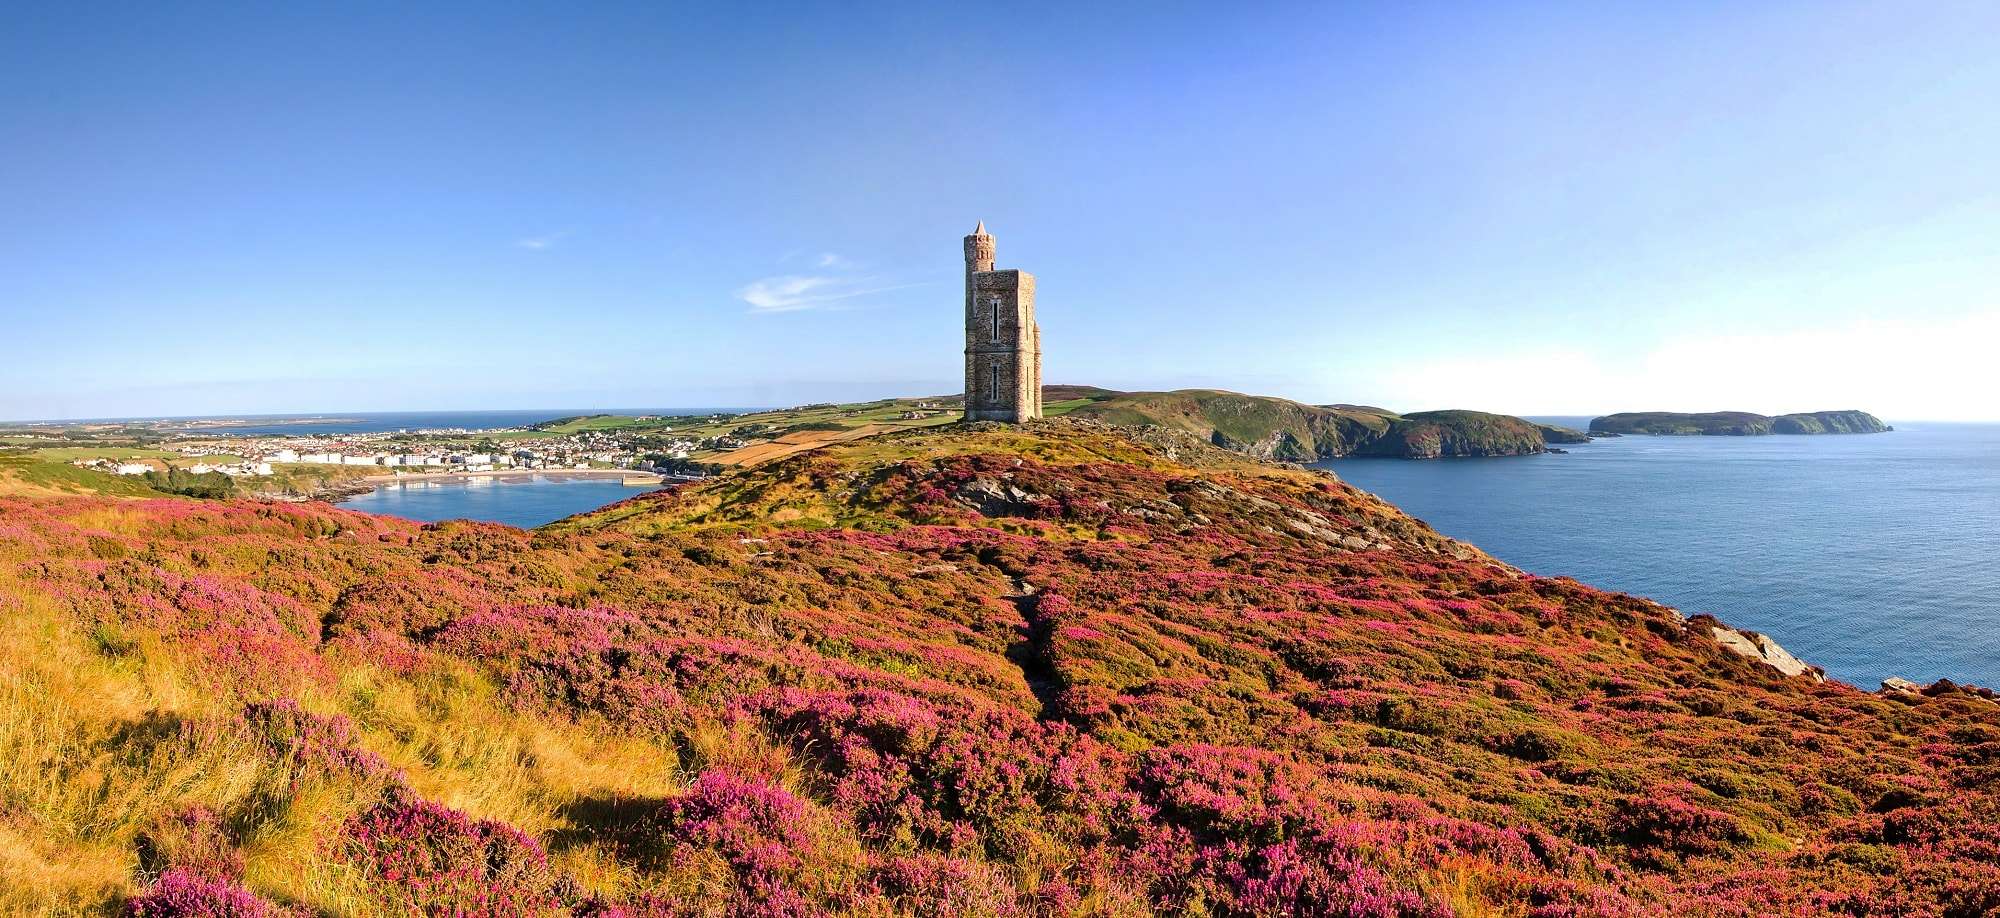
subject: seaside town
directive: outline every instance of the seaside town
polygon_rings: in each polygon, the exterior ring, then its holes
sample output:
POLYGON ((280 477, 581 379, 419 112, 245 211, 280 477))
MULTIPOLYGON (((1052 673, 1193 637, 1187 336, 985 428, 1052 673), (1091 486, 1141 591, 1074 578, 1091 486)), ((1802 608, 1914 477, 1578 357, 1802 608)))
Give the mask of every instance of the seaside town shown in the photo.
POLYGON ((665 419, 645 416, 610 419, 559 419, 530 427, 482 430, 454 428, 328 433, 232 432, 211 422, 121 422, 101 429, 15 430, 8 438, 16 449, 40 440, 49 446, 39 452, 45 460, 60 457, 79 473, 116 476, 172 493, 259 496, 280 499, 337 499, 384 484, 415 478, 497 477, 551 474, 560 478, 605 477, 640 486, 699 479, 718 467, 694 457, 725 456, 751 442, 730 430, 684 433, 671 421, 712 422, 722 418, 665 419), (564 424, 579 425, 609 422, 611 429, 566 429, 564 424))
POLYGON ((357 418, 181 419, 18 422, 0 425, 0 462, 15 473, 68 488, 106 492, 110 481, 122 480, 136 493, 164 492, 194 496, 249 496, 283 500, 338 499, 412 479, 504 477, 602 478, 640 487, 696 480, 726 469, 770 461, 827 443, 902 428, 928 426, 956 419, 956 405, 941 399, 886 399, 860 404, 817 404, 746 414, 586 414, 509 427, 416 427, 369 431, 354 430, 371 422, 357 418))
POLYGON ((161 448, 191 460, 86 458, 72 464, 122 475, 141 475, 174 466, 193 474, 218 473, 232 477, 270 476, 291 465, 358 467, 393 475, 505 471, 627 469, 695 477, 699 470, 686 460, 695 453, 739 448, 744 442, 732 436, 674 437, 664 425, 639 432, 584 432, 525 441, 516 439, 539 432, 523 429, 482 431, 457 429, 327 435, 218 437, 212 431, 190 441, 170 440, 160 443, 161 448))
MULTIPOLYGON (((234 477, 271 475, 282 465, 317 465, 380 468, 388 472, 482 472, 511 469, 529 470, 636 469, 680 472, 686 467, 675 463, 702 449, 733 448, 732 438, 672 439, 662 443, 657 436, 645 437, 643 446, 631 435, 589 433, 536 442, 532 448, 503 442, 508 431, 425 431, 327 436, 264 437, 216 439, 208 436, 196 442, 166 445, 170 451, 199 461, 176 465, 194 474, 214 472, 234 477), (484 445, 470 448, 452 445, 470 438, 484 445)), ((123 475, 138 475, 165 468, 161 460, 88 459, 74 463, 123 475)))

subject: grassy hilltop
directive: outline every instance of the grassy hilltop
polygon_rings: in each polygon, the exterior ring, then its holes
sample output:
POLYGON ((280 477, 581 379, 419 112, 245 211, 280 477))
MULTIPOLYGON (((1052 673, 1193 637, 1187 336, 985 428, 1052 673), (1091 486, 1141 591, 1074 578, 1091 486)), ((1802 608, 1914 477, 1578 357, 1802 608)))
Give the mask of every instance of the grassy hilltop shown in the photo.
POLYGON ((424 525, 312 505, 0 496, 0 912, 18 913, 479 915, 1248 916, 1986 915, 2000 907, 2000 706, 1948 683, 1892 697, 1783 674, 1716 642, 1714 625, 1646 601, 1513 570, 1327 475, 1264 464, 1176 432, 1055 419, 1021 428, 965 425, 844 442, 530 531, 463 522, 424 525))

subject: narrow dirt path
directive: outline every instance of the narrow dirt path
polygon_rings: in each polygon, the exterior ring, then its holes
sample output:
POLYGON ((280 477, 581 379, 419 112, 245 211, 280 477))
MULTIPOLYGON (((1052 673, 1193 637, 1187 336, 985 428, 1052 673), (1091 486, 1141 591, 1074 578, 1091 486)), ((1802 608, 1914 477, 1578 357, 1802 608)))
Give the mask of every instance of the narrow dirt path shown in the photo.
POLYGON ((1016 577, 1012 579, 1013 591, 1001 597, 1014 606, 1022 619, 1018 627, 1020 638, 1008 646, 1005 657, 1021 671, 1025 683, 1039 703, 1038 720, 1060 719, 1060 682, 1054 669, 1045 654, 1045 635, 1037 613, 1040 599, 1034 586, 1016 577))

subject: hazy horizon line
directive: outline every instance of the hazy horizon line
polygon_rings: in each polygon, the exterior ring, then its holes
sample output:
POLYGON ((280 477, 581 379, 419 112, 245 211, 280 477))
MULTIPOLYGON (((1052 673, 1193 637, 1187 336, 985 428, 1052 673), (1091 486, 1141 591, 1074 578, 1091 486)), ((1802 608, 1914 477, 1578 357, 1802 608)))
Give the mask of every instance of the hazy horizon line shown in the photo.
MULTIPOLYGON (((667 415, 747 414, 788 410, 814 404, 862 404, 887 400, 960 397, 963 393, 934 393, 926 395, 899 395, 848 401, 833 400, 757 405, 595 406, 533 407, 375 408, 241 412, 202 412, 186 414, 133 414, 73 417, 0 419, 0 425, 47 425, 153 421, 248 420, 337 420, 354 416, 401 414, 429 415, 492 413, 545 414, 554 417, 582 414, 642 414, 667 415)), ((1592 411, 1497 411, 1470 409, 1524 418, 1568 418, 1601 417, 1618 413, 1704 413, 1748 410, 1731 408, 1689 410, 1650 408, 1592 411)), ((1877 416, 1890 423, 2000 424, 2000 418, 1961 418, 1877 416)), ((1366 404, 1362 402, 1312 402, 1281 396, 1245 393, 1317 406, 1366 404)), ((1164 392, 1196 390, 1227 391, 1210 387, 1184 387, 1180 389, 1106 390, 1128 392, 1164 392)), ((1773 417, 1792 412, 1751 412, 1773 417)), ((1812 409, 1816 411, 1861 410, 1866 408, 1812 409)), ((1396 412, 1405 414, 1444 409, 1423 409, 1396 412)), ((1085 384, 1049 384, 1081 387, 1085 384)))

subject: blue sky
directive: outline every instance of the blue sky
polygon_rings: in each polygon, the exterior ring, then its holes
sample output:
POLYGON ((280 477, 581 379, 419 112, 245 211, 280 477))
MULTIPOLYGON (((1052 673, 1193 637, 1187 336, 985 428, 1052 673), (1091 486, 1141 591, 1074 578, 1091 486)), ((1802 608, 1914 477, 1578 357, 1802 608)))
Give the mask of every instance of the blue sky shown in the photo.
POLYGON ((1139 388, 1206 386, 1411 410, 1458 406, 1521 413, 1861 407, 1902 420, 2000 418, 2000 168, 2000 4, 1674 3, 1540 4, 782 4, 670 8, 663 4, 56 5, 9 14, 0 60, 0 418, 439 408, 755 405, 956 391, 961 237, 981 218, 998 238, 1001 265, 1038 274, 1047 381, 1139 388))

